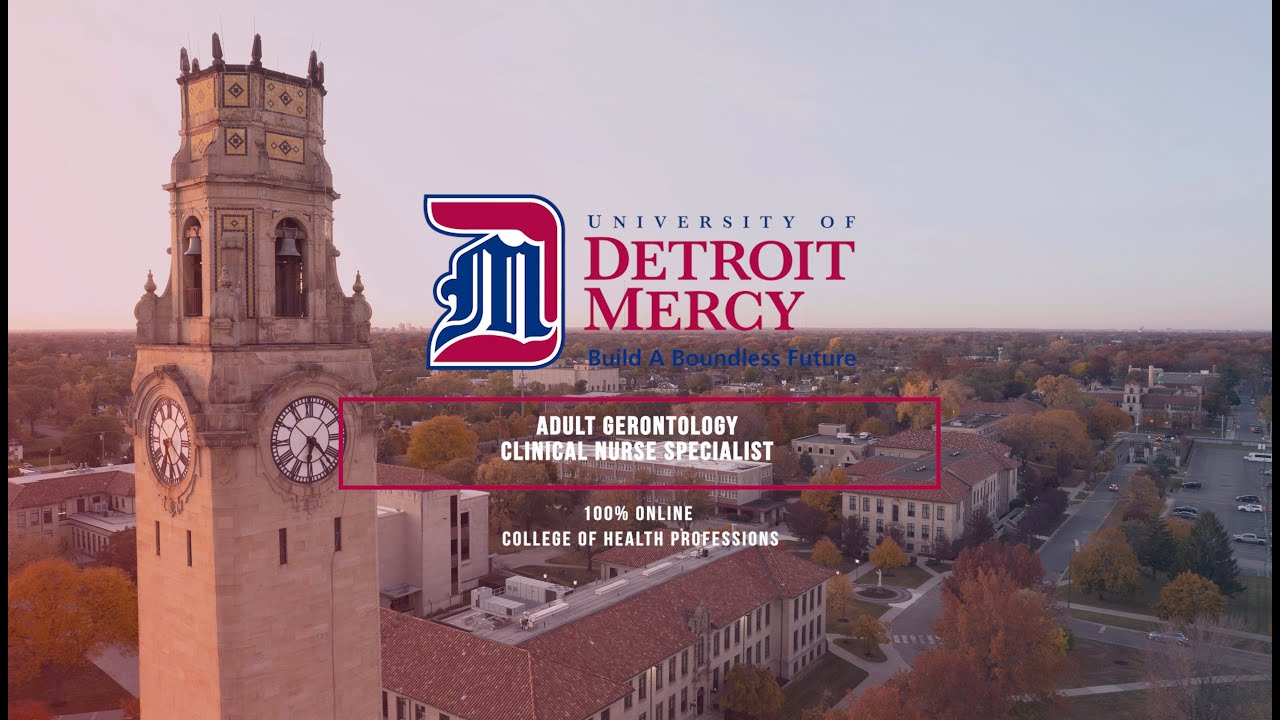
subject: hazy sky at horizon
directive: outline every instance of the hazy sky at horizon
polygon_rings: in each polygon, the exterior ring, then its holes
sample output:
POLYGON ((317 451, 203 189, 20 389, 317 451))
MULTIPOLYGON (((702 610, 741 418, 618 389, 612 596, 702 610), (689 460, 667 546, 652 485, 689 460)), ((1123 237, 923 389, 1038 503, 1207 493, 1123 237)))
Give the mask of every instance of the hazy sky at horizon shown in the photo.
MULTIPOLYGON (((336 176, 335 236, 344 286, 362 270, 376 325, 431 324, 438 311, 426 289, 446 267, 447 249, 422 221, 423 193, 534 193, 553 199, 566 216, 569 242, 569 323, 585 322, 581 243, 587 214, 859 216, 848 281, 773 287, 807 292, 797 311, 798 325, 834 327, 1109 327, 1271 329, 1272 8, 1265 2, 693 3, 258 3, 74 2, 9 5, 9 323, 11 328, 128 328, 148 268, 163 289, 167 272, 169 163, 179 143, 178 47, 185 45, 207 67, 211 32, 220 30, 228 63, 247 63, 255 25, 268 67, 302 75, 313 41, 326 65, 326 156, 336 176)), ((763 240, 772 234, 736 233, 654 236, 658 238, 763 240)), ((795 232, 777 240, 838 239, 795 232)))

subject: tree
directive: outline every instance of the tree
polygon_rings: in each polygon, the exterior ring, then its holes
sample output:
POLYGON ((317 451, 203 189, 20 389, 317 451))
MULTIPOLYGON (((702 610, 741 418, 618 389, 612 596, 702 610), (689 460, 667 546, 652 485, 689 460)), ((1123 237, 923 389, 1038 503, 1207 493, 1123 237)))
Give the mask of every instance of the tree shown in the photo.
POLYGON ((877 417, 869 417, 859 425, 859 432, 865 432, 877 437, 882 437, 888 434, 889 429, 885 422, 877 417))
POLYGON ((9 392, 8 397, 10 410, 15 416, 28 424, 29 431, 34 437, 35 431, 34 425, 36 420, 50 410, 54 397, 52 387, 30 384, 22 384, 12 387, 9 392))
POLYGON ((962 534, 957 542, 956 552, 967 547, 976 547, 995 537, 995 527, 985 508, 979 507, 972 510, 966 520, 962 534))
POLYGON ((459 458, 474 459, 478 451, 478 435, 467 427, 462 418, 454 415, 441 415, 416 424, 411 429, 406 461, 412 466, 432 471, 447 461, 459 458))
POLYGON ((1032 415, 1021 415, 1008 419, 1000 439, 1011 448, 1013 455, 1025 461, 1053 468, 1057 471, 1060 477, 1066 477, 1062 470, 1065 464, 1068 475, 1071 467, 1077 466, 1093 455, 1093 444, 1088 435, 1087 426, 1077 413, 1070 410, 1050 410, 1032 415))
POLYGON ((1009 577, 1018 588, 1037 588, 1044 583, 1044 572, 1039 556, 1024 545, 998 542, 987 542, 977 547, 964 549, 956 558, 951 573, 943 583, 943 591, 956 595, 964 583, 974 578, 983 570, 997 572, 1009 577))
POLYGON ((840 549, 847 556, 855 558, 862 558, 866 553, 870 545, 868 529, 868 524, 856 516, 847 516, 842 519, 839 534, 840 549))
POLYGON ((891 572, 894 568, 905 567, 908 562, 907 555, 893 539, 887 537, 870 553, 870 560, 880 571, 891 572))
POLYGON ((1071 581, 1087 593, 1095 593, 1102 597, 1107 593, 1124 597, 1135 596, 1140 589, 1140 569, 1136 555, 1120 530, 1112 528, 1094 533, 1084 547, 1072 557, 1070 564, 1071 581))
POLYGON ((803 542, 808 543, 816 543, 828 530, 830 523, 830 517, 825 511, 805 503, 798 502, 788 505, 786 523, 793 534, 803 542))
POLYGON ((813 476, 816 470, 816 464, 811 455, 807 452, 802 452, 798 459, 798 463, 803 476, 801 480, 806 481, 813 476))
POLYGON ((809 481, 809 489, 801 491, 800 502, 821 510, 827 514, 829 526, 840 522, 841 515, 840 502, 840 492, 836 490, 821 489, 825 486, 842 485, 848 484, 848 478, 844 468, 833 468, 827 472, 815 474, 809 481))
POLYGON ((1148 520, 1159 517, 1165 511, 1165 504, 1153 479, 1149 474, 1135 473, 1126 484, 1122 491, 1118 505, 1123 518, 1127 520, 1133 519, 1148 520))
POLYGON ((72 672, 90 662, 90 657, 108 646, 118 645, 133 648, 137 645, 138 615, 136 590, 123 571, 116 568, 94 568, 79 570, 65 560, 51 559, 32 563, 10 580, 8 588, 9 662, 10 682, 23 683, 41 676, 51 689, 55 707, 62 699, 62 684, 72 672))
POLYGON ((1158 617, 1180 626, 1195 624, 1207 620, 1216 620, 1226 610, 1227 600, 1216 585, 1210 580, 1190 572, 1182 572, 1162 589, 1158 600, 1153 606, 1153 611, 1158 617))
POLYGON ((99 551, 96 558, 99 564, 106 567, 115 567, 124 571, 135 583, 137 579, 137 545, 136 528, 129 528, 112 535, 109 539, 107 545, 99 551))
POLYGON ((938 530, 933 538, 933 542, 930 548, 930 558, 936 563, 944 562, 952 557, 952 543, 944 531, 938 530))
POLYGON ((837 574, 826 582, 827 600, 827 606, 841 621, 846 619, 855 599, 852 586, 849 577, 837 574))
POLYGON ((982 569, 961 583, 954 592, 943 593, 943 610, 935 625, 936 632, 958 663, 976 669, 984 686, 994 697, 1007 698, 1024 695, 1039 699, 1050 697, 1055 693, 1061 677, 1067 668, 1065 635, 1057 623, 1053 600, 1045 593, 1020 587, 1008 575, 988 569, 982 569))
POLYGON ((1161 454, 1156 456, 1151 462, 1150 467, 1159 477, 1162 480, 1161 487, 1165 486, 1167 482, 1176 472, 1175 463, 1169 456, 1161 454))
POLYGON ((103 451, 109 455, 118 451, 125 438, 125 430, 119 418, 113 415, 82 415, 69 428, 62 442, 64 456, 70 461, 98 466, 104 463, 103 451))
POLYGON ((903 670, 897 673, 886 683, 868 688, 860 693, 850 705, 829 715, 827 720, 924 720, 928 718, 921 709, 917 698, 910 687, 909 671, 903 670))
POLYGON ((379 461, 383 462, 395 457, 402 456, 408 451, 409 435, 395 426, 385 430, 379 439, 377 455, 379 461))
POLYGON ((922 711, 932 720, 969 720, 973 718, 997 718, 1005 716, 1012 704, 1011 699, 1000 695, 995 684, 988 682, 978 668, 968 663, 962 654, 943 648, 934 648, 918 656, 913 664, 909 679, 913 694, 922 711))
POLYGON ((447 479, 454 484, 474 484, 478 470, 478 465, 473 458, 458 457, 446 461, 435 467, 433 472, 447 479))
POLYGON ((1231 597, 1243 591, 1244 587, 1239 580, 1239 569, 1234 555, 1231 538, 1213 511, 1199 515, 1192 525, 1189 537, 1184 544, 1180 567, 1184 569, 1213 581, 1224 595, 1231 597))
POLYGON ((834 569, 839 566, 842 555, 831 538, 823 537, 816 542, 811 553, 811 561, 821 566, 834 569))
POLYGON ((888 625, 866 613, 860 613, 855 616, 850 625, 849 635, 854 639, 862 643, 865 652, 870 655, 873 649, 880 645, 889 642, 888 631, 888 625))
POLYGON ((781 690, 771 671, 764 666, 747 663, 739 663, 726 673, 723 690, 719 698, 719 703, 724 710, 760 720, 771 720, 781 713, 784 698, 781 690))
POLYGON ((491 516, 499 528, 519 526, 526 530, 531 529, 535 521, 544 515, 551 506, 551 496, 546 491, 519 489, 523 486, 545 484, 547 480, 547 470, 545 464, 508 461, 493 457, 480 466, 476 473, 477 484, 484 486, 512 486, 511 490, 494 491, 490 496, 491 516))
POLYGON ((1179 548, 1179 541, 1172 533, 1168 522, 1163 517, 1144 520, 1131 520, 1123 522, 1120 528, 1133 548, 1141 566, 1150 569, 1153 574, 1157 572, 1171 572, 1176 565, 1179 548))
POLYGON ((8 713, 9 720, 52 720, 53 716, 49 708, 45 703, 34 700, 27 699, 18 701, 16 704, 10 706, 8 713))
POLYGON ((1105 443, 1118 433, 1133 427, 1133 421, 1129 414, 1115 406, 1104 402, 1096 402, 1086 412, 1086 419, 1089 435, 1105 443))
POLYGON ((35 562, 60 557, 65 551, 65 543, 59 536, 34 535, 18 536, 12 534, 8 537, 7 552, 7 568, 8 576, 12 577, 25 567, 35 562))
POLYGON ((1084 407, 1088 404, 1089 400, 1078 381, 1066 375, 1049 376, 1045 375, 1035 382, 1036 391, 1041 393, 1045 406, 1051 409, 1065 409, 1069 410, 1084 407))
POLYGON ((772 456, 773 476, 774 482, 778 484, 793 484, 807 481, 809 475, 805 474, 801 467, 800 458, 794 451, 787 447, 775 448, 772 456))

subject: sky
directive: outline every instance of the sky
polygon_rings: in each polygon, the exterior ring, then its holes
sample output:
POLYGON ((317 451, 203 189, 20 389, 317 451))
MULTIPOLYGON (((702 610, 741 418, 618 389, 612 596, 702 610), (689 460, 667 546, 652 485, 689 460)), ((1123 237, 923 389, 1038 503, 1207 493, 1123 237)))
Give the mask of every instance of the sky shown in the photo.
MULTIPOLYGON (((337 191, 334 237, 345 286, 361 271, 377 326, 431 324, 439 311, 425 289, 446 269, 449 244, 426 227, 421 204, 425 193, 531 193, 551 198, 566 216, 569 325, 585 324, 583 239, 587 214, 858 216, 852 231, 815 235, 734 231, 714 239, 842 239, 858 243, 846 281, 768 288, 806 291, 794 317, 801 326, 1272 329, 1271 6, 1264 2, 817 2, 813 3, 335 2, 111 2, 9 3, 9 324, 11 329, 128 328, 149 268, 163 289, 167 272, 169 163, 179 144, 178 50, 184 46, 207 67, 211 32, 220 31, 227 63, 247 63, 254 31, 263 35, 265 66, 303 76, 313 47, 326 64, 325 149, 337 191)), ((666 231, 654 239, 713 239, 666 231)))

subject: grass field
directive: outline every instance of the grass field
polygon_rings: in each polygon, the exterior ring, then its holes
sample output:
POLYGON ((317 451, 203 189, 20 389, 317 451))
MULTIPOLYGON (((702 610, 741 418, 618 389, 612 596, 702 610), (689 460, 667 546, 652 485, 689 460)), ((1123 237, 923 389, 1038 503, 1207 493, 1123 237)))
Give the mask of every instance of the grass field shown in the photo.
POLYGON ((876 618, 880 617, 888 610, 890 606, 855 600, 842 621, 828 604, 826 612, 826 624, 827 632, 835 634, 848 635, 850 631, 851 619, 860 614, 866 614, 876 618))
MULTIPOLYGON (((1067 699, 1061 707, 1054 709, 1052 717, 1062 720, 1096 720, 1101 717, 1110 720, 1147 720, 1151 717, 1152 691, 1132 691, 1075 697, 1067 699)), ((1271 683, 1246 683, 1241 694, 1269 710, 1272 702, 1271 683)), ((1231 717, 1235 716, 1229 713, 1217 717, 1231 717)))
MULTIPOLYGON (((1240 580, 1246 589, 1241 594, 1229 599, 1228 614, 1233 626, 1238 625, 1241 630, 1262 634, 1270 634, 1272 619, 1271 611, 1272 593, 1270 578, 1241 575, 1240 580)), ((1158 599, 1161 588, 1168 582, 1168 577, 1158 573, 1154 578, 1144 573, 1141 579, 1141 592, 1133 598, 1125 598, 1086 593, 1074 586, 1070 591, 1071 603, 1149 615, 1153 614, 1152 606, 1158 599)), ((1057 599, 1066 601, 1068 594, 1068 585, 1056 587, 1055 594, 1057 599)), ((1119 622, 1106 623, 1123 627, 1130 627, 1119 622)))
MULTIPOLYGON (((907 588, 917 588, 934 576, 918 566, 907 566, 884 573, 883 578, 884 584, 907 588)), ((862 576, 857 584, 865 586, 876 586, 875 572, 873 571, 862 576)))
POLYGON ((887 659, 880 647, 876 646, 872 647, 869 652, 865 645, 861 642, 850 638, 842 638, 835 641, 839 647, 860 658, 872 662, 883 662, 887 659))
POLYGON ((829 704, 833 705, 867 677, 867 672, 829 653, 824 655, 816 663, 816 667, 809 668, 802 677, 787 684, 784 690, 784 704, 780 717, 784 720, 797 720, 804 710, 821 702, 825 693, 829 704))
POLYGON ((1160 623, 1100 613, 1072 609, 1070 613, 1073 617, 1083 620, 1111 626, 1144 631, 1150 631, 1163 629, 1164 625, 1160 623))

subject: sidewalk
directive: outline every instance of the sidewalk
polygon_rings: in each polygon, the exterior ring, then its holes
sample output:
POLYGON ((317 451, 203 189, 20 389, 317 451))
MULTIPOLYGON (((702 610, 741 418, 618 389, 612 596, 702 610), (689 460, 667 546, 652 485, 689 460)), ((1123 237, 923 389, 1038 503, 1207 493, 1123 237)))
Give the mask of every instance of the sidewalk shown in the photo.
MULTIPOLYGON (((1157 623, 1166 622, 1157 616, 1115 610, 1076 603, 1072 603, 1069 608, 1083 611, 1157 623)), ((1266 635, 1225 628, 1202 628, 1212 633, 1271 643, 1273 638, 1266 635)), ((1063 601, 1057 601, 1057 605, 1061 607, 1067 607, 1067 603, 1063 601)))
POLYGON ((95 665, 125 690, 135 697, 139 696, 140 690, 139 667, 138 657, 136 653, 126 654, 114 647, 106 649, 91 659, 95 665))
POLYGON ((1110 685, 1095 686, 1060 690, 1060 694, 1071 697, 1104 694, 1180 686, 1188 684, 1218 684, 1240 682, 1258 682, 1271 680, 1271 675, 1240 675, 1238 676, 1218 676, 1149 682, 1139 682, 1110 685))
POLYGON ((891 604, 889 609, 880 618, 884 623, 891 624, 894 619, 909 607, 944 581, 947 575, 938 573, 924 565, 920 566, 934 576, 930 579, 915 589, 910 589, 911 599, 901 603, 891 604))

